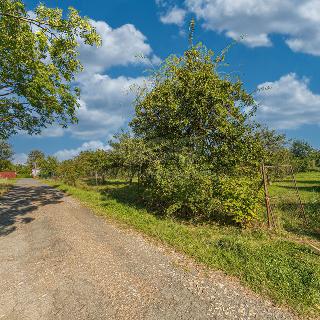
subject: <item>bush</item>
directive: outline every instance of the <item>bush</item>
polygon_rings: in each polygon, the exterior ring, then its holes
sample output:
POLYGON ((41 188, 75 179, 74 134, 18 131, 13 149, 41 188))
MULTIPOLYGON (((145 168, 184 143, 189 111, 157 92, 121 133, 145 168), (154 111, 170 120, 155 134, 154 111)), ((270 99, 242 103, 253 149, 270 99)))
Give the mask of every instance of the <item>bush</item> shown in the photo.
POLYGON ((258 217, 260 199, 259 183, 257 178, 229 177, 219 177, 212 173, 209 167, 194 162, 192 156, 180 154, 177 158, 162 162, 159 160, 153 163, 148 169, 146 173, 146 178, 143 182, 146 188, 146 200, 153 207, 158 209, 168 215, 181 217, 196 220, 221 220, 225 222, 231 220, 238 224, 245 225, 254 219, 258 217))
POLYGON ((164 162, 156 161, 147 169, 146 178, 143 182, 146 187, 147 200, 152 206, 162 210, 169 215, 176 215, 190 218, 209 217, 217 206, 216 200, 213 197, 213 183, 209 172, 200 168, 189 160, 186 156, 180 155, 175 159, 164 162))
POLYGON ((262 199, 263 193, 261 187, 261 180, 259 176, 245 177, 237 176, 231 177, 225 176, 218 179, 216 192, 216 196, 220 201, 222 210, 227 215, 231 217, 233 221, 242 225, 246 225, 254 220, 258 218, 258 214, 261 208, 262 199))

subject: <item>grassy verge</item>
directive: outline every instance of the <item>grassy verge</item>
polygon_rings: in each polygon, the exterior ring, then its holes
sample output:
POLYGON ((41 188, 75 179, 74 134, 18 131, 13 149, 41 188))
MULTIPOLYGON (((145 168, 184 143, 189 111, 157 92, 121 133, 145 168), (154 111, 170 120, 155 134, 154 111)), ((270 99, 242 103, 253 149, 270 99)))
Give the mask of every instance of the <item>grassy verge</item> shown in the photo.
POLYGON ((300 314, 320 315, 320 258, 309 247, 286 240, 280 236, 257 230, 242 230, 232 227, 224 227, 213 224, 209 225, 196 225, 188 224, 168 218, 157 217, 146 210, 137 200, 137 192, 136 188, 120 181, 109 181, 105 186, 78 188, 54 182, 48 182, 52 185, 71 194, 99 214, 103 215, 132 227, 185 253, 196 260, 210 267, 222 270, 228 274, 236 276, 244 283, 256 292, 269 296, 277 303, 289 306, 300 314))
POLYGON ((4 194, 6 192, 7 192, 10 187, 11 186, 13 185, 15 181, 14 179, 10 180, 4 179, 0 179, 0 196, 4 194))

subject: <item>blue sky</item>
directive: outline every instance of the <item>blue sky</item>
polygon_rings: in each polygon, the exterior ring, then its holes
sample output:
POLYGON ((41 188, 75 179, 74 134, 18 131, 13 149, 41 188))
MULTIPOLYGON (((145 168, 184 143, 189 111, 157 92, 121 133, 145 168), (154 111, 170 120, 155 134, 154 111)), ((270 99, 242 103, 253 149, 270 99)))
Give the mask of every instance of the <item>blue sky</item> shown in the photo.
MULTIPOLYGON (((230 64, 229 70, 240 75, 248 90, 252 91, 260 87, 269 86, 270 90, 258 92, 255 97, 260 104, 256 119, 286 134, 290 138, 304 139, 319 149, 320 110, 320 1, 314 0, 236 0, 180 0, 116 0, 112 1, 100 0, 48 0, 43 2, 48 6, 65 8, 72 6, 91 19, 103 37, 103 45, 100 49, 80 46, 81 59, 86 71, 77 77, 77 82, 82 90, 81 107, 78 114, 79 124, 64 130, 57 127, 48 128, 39 136, 32 137, 22 134, 15 136, 10 139, 16 153, 16 161, 22 161, 31 149, 41 149, 47 154, 54 154, 60 159, 66 159, 75 155, 82 150, 106 147, 109 139, 127 125, 134 112, 131 102, 134 96, 129 88, 134 84, 141 84, 145 79, 145 71, 150 63, 155 64, 172 53, 181 54, 187 47, 188 23, 193 16, 196 20, 195 41, 201 41, 215 52, 219 52, 233 41, 245 35, 244 40, 230 50, 227 60, 230 64), (141 60, 137 56, 142 53, 146 58, 141 60)), ((28 10, 33 10, 39 1, 25 0, 28 10)))

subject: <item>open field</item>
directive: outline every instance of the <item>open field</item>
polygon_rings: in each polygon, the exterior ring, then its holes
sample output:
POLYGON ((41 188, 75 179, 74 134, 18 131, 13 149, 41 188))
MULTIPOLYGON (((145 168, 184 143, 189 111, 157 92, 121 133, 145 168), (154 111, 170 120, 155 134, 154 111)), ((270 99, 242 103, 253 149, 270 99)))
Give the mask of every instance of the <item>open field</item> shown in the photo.
POLYGON ((301 199, 304 206, 305 214, 305 218, 301 209, 298 196, 295 189, 293 181, 289 178, 273 183, 270 189, 271 202, 277 223, 280 230, 283 230, 292 236, 301 237, 306 237, 311 240, 319 243, 320 239, 320 172, 308 172, 304 173, 300 173, 296 175, 297 183, 301 199))
POLYGON ((12 184, 14 184, 15 180, 0 179, 0 196, 5 193, 12 184))
MULTIPOLYGON (((229 274, 237 277, 256 292, 270 297, 277 303, 289 306, 299 314, 320 315, 320 257, 306 245, 293 241, 297 237, 303 238, 305 235, 317 242, 319 235, 302 226, 300 218, 293 219, 297 212, 291 212, 292 190, 281 183, 273 184, 271 192, 281 196, 281 223, 285 230, 271 232, 256 229, 250 230, 241 230, 235 227, 228 227, 215 224, 194 224, 157 216, 147 211, 139 199, 136 184, 131 185, 119 180, 107 181, 104 186, 96 186, 82 185, 78 187, 72 187, 55 182, 50 183, 76 197, 99 214, 143 232, 147 235, 171 246, 179 251, 183 252, 192 257, 197 261, 213 268, 220 269, 229 274)), ((309 218, 316 217, 318 212, 317 199, 320 186, 320 173, 315 173, 298 174, 299 186, 304 187, 302 195, 305 202, 309 218)))

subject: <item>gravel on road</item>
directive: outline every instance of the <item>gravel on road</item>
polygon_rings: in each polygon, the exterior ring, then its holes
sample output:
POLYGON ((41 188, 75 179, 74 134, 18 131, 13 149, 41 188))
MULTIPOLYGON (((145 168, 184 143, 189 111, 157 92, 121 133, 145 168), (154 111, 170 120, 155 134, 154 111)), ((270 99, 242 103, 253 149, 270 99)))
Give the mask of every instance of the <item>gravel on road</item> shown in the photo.
POLYGON ((254 294, 240 285, 238 281, 226 276, 221 272, 211 271, 194 263, 189 259, 165 246, 155 243, 134 231, 95 215, 76 200, 52 188, 32 179, 20 179, 0 201, 0 320, 75 319, 89 320, 94 319, 180 320, 229 319, 298 319, 287 310, 276 307, 269 301, 254 294))

